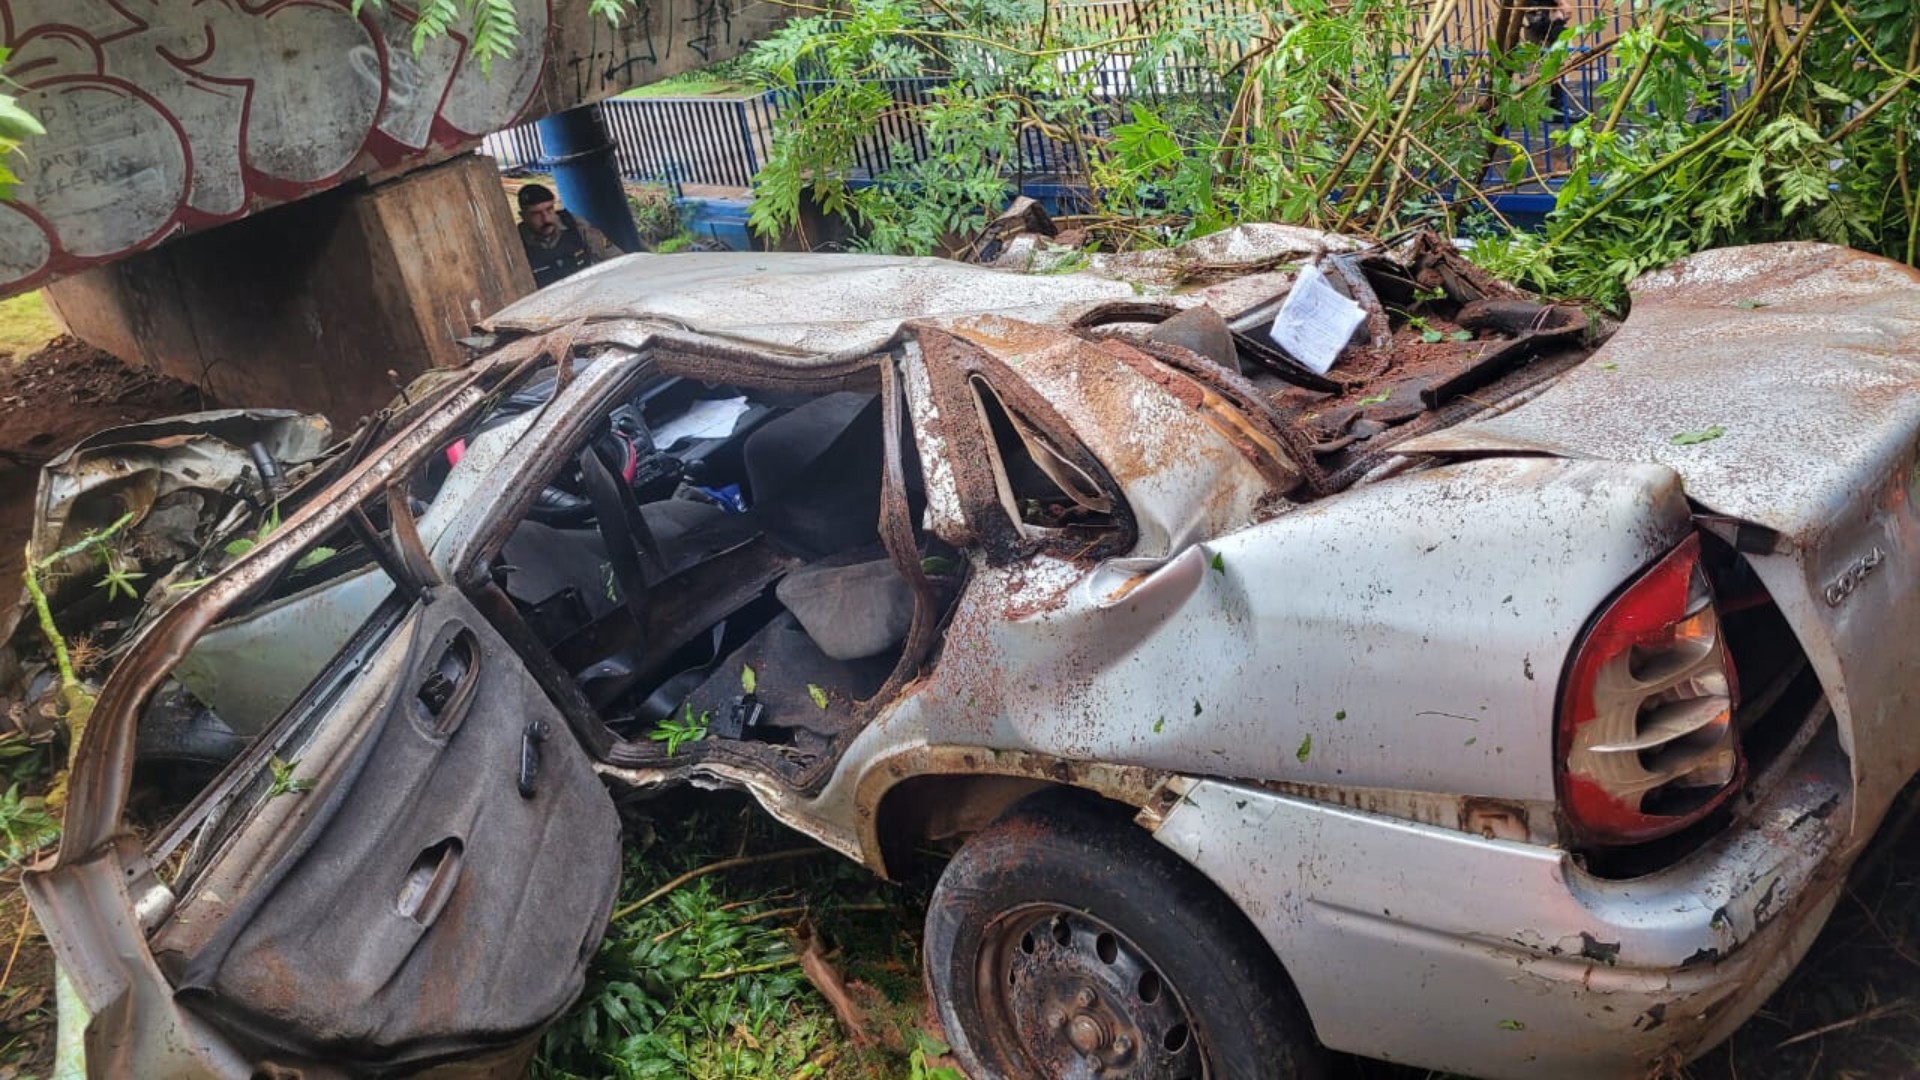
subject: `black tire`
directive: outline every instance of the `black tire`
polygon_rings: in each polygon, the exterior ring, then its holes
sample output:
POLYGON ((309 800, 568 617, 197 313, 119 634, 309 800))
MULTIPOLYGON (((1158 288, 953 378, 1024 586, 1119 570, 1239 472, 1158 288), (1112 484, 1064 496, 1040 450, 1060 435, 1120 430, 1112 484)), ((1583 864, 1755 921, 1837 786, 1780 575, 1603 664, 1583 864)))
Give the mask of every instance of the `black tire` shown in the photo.
POLYGON ((1243 914, 1201 875, 1130 822, 1115 819, 1070 792, 1048 792, 1028 799, 966 843, 943 872, 928 910, 925 945, 926 977, 949 1043, 973 1080, 1050 1080, 1068 1075, 1136 1080, 1311 1080, 1325 1075, 1324 1054, 1286 974, 1243 914))

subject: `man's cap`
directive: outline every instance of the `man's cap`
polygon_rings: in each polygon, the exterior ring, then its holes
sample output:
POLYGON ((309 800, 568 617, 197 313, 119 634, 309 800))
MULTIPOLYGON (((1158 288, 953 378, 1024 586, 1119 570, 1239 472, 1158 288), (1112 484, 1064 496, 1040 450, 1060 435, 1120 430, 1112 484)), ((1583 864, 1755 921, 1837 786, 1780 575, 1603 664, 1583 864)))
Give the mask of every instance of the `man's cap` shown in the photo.
POLYGON ((525 185, 518 190, 517 197, 518 207, 522 210, 545 203, 554 201, 555 197, 552 191, 543 185, 535 183, 525 185))

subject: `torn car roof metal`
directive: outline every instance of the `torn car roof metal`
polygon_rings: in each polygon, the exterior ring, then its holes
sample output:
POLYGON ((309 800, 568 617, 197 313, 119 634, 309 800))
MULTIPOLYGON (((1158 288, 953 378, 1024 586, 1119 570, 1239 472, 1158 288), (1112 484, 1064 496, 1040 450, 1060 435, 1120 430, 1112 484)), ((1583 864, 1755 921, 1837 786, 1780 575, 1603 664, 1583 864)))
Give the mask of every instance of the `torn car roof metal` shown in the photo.
MULTIPOLYGON (((603 263, 512 304, 481 324, 488 331, 544 332, 580 320, 643 319, 774 352, 766 361, 814 366, 823 358, 873 352, 892 340, 902 323, 991 314, 1049 325, 1068 325, 1100 305, 1175 289, 1204 267, 1206 281, 1254 275, 1287 261, 1356 247, 1350 238, 1287 226, 1249 224, 1156 252, 1084 257, 1078 271, 1023 273, 929 257, 837 255, 827 265, 814 253, 685 253, 666 256, 639 254, 603 263)), ((1206 292, 1206 299, 1230 319, 1257 301, 1269 299, 1284 282, 1267 279, 1237 289, 1224 280, 1206 292)))

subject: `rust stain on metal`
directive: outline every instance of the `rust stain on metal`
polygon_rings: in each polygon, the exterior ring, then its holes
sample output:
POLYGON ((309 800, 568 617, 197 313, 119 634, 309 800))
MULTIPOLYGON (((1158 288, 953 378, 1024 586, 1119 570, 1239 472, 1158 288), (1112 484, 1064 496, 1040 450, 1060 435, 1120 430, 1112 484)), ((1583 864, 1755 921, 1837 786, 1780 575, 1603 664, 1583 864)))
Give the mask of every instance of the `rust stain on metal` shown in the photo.
POLYGON ((866 861, 876 872, 887 875, 879 823, 900 808, 887 806, 888 794, 902 783, 930 777, 959 776, 1022 778, 1089 791, 1131 807, 1151 806, 1172 775, 1139 767, 1070 760, 1032 752, 1012 750, 986 750, 975 746, 921 745, 888 756, 884 766, 877 764, 864 773, 854 795, 860 826, 859 845, 866 861))

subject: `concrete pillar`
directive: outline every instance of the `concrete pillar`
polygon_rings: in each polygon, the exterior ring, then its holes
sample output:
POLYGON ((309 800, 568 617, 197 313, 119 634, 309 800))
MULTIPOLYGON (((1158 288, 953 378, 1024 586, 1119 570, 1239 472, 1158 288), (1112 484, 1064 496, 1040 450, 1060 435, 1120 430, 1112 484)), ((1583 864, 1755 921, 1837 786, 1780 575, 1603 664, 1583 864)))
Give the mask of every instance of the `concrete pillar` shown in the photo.
POLYGON ((469 154, 380 183, 344 186, 50 284, 48 300, 76 336, 107 351, 201 386, 229 405, 284 407, 327 414, 337 425, 350 425, 394 398, 393 371, 404 382, 429 367, 463 363, 467 353, 457 342, 479 318, 532 291, 533 285, 509 206, 491 159, 469 154))
POLYGON ((606 127, 600 106, 592 103, 541 119, 538 124, 542 145, 552 171, 561 205, 599 229, 614 244, 629 254, 643 250, 618 168, 616 149, 606 127))

